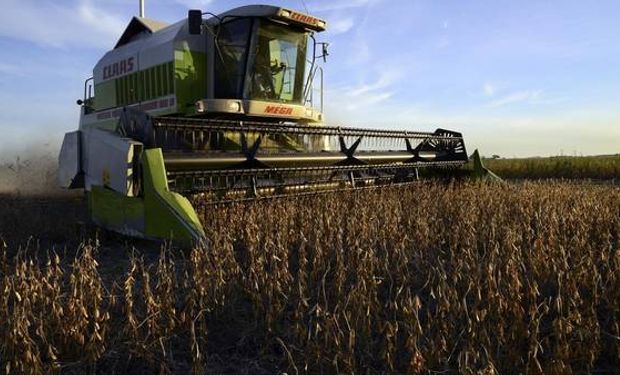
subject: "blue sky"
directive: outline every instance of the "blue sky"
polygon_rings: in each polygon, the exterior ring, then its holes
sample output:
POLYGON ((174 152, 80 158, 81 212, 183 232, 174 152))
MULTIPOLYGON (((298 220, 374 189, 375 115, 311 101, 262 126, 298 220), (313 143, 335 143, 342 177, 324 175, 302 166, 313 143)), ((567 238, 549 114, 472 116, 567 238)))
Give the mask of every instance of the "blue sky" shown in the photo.
MULTIPOLYGON (((326 67, 325 94, 327 122, 331 124, 423 130, 445 127, 463 132, 469 149, 480 148, 484 154, 511 156, 620 153, 620 0, 583 1, 563 0, 532 1, 432 0, 304 0, 309 12, 327 20, 329 31, 320 35, 318 39, 330 42, 330 56, 326 67)), ((82 95, 83 81, 91 75, 92 68, 102 54, 114 45, 129 20, 137 11, 138 0, 3 0, 0 16, 0 126, 3 136, 0 153, 19 153, 30 148, 41 148, 55 152, 63 133, 77 128, 79 108, 74 101, 82 95)), ((216 13, 251 2, 236 0, 146 0, 146 17, 172 22, 184 17, 188 8, 198 8, 216 13)), ((302 0, 280 1, 271 2, 304 11, 302 0)))

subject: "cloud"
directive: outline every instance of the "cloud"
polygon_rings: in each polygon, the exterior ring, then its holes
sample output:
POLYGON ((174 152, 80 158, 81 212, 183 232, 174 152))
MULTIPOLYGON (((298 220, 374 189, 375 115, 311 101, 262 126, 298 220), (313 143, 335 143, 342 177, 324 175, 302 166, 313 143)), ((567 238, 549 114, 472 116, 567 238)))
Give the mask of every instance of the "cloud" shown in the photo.
POLYGON ((346 46, 343 42, 342 45, 345 47, 341 49, 345 52, 342 56, 341 63, 354 67, 357 71, 361 71, 360 66, 369 62, 372 58, 372 54, 371 47, 368 42, 364 40, 362 36, 355 36, 351 43, 354 44, 354 48, 350 45, 346 46))
POLYGON ((175 0, 175 2, 179 4, 184 6, 189 9, 202 9, 206 6, 211 4, 214 0, 175 0))
POLYGON ((358 97, 356 101, 347 105, 347 109, 354 110, 360 108, 368 107, 371 105, 377 104, 385 101, 393 97, 394 93, 390 91, 374 93, 367 94, 362 97, 358 97))
POLYGON ((348 117, 354 116, 368 119, 366 113, 372 113, 376 104, 384 102, 394 96, 395 92, 392 86, 398 80, 399 74, 394 70, 389 73, 383 73, 374 81, 368 82, 364 82, 354 85, 347 85, 326 91, 327 100, 326 104, 336 112, 346 111, 350 114, 343 113, 348 117))
POLYGON ((79 22, 83 24, 89 25, 91 32, 95 30, 95 34, 104 35, 113 38, 120 35, 126 26, 126 21, 117 16, 105 12, 100 9, 95 7, 88 1, 83 1, 79 7, 79 22))
POLYGON ((486 82, 483 86, 483 91, 486 96, 490 96, 491 97, 495 95, 496 91, 496 87, 492 83, 486 82))
POLYGON ((4 62, 0 62, 0 74, 5 75, 17 76, 21 76, 25 75, 25 71, 22 67, 17 65, 4 62))
POLYGON ((338 107, 343 108, 348 111, 356 111, 361 108, 364 112, 370 109, 374 105, 384 102, 389 99, 393 97, 394 93, 390 91, 386 91, 382 92, 378 92, 368 93, 362 96, 357 96, 349 97, 347 101, 338 107))
POLYGON ((444 36, 441 36, 436 43, 436 48, 439 49, 444 49, 449 46, 451 45, 451 43, 450 39, 444 36))
POLYGON ((495 100, 492 101, 487 105, 492 108, 496 108, 512 104, 535 101, 540 98, 541 92, 540 90, 526 90, 522 91, 518 91, 495 100))
POLYGON ((348 87, 347 90, 349 96, 358 97, 366 94, 385 89, 392 85, 397 79, 398 74, 393 71, 389 73, 383 73, 375 82, 369 83, 365 83, 358 85, 354 87, 348 87))
POLYGON ((57 2, 49 1, 19 0, 4 0, 0 17, 0 36, 16 40, 31 42, 45 47, 62 48, 76 47, 87 48, 110 48, 122 32, 128 20, 98 8, 89 0, 79 0, 72 3, 59 5, 57 2))
POLYGON ((362 7, 374 2, 381 1, 379 0, 332 0, 330 1, 322 1, 318 3, 313 3, 309 4, 309 12, 318 12, 339 10, 353 8, 362 7))
POLYGON ((353 18, 347 17, 349 18, 337 18, 336 21, 330 22, 328 25, 330 34, 335 35, 345 33, 349 31, 354 26, 354 22, 353 18))

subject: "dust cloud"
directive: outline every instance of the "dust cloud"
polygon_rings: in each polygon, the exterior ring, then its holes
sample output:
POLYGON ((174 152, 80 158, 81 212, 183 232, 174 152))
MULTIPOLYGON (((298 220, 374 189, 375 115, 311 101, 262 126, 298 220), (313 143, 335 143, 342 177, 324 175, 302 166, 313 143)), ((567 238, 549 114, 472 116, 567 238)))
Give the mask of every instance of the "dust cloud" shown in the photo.
POLYGON ((6 153, 0 154, 0 193, 5 194, 42 195, 61 195, 66 193, 66 189, 59 188, 56 181, 58 168, 58 154, 56 150, 43 150, 39 151, 26 151, 11 155, 6 153))

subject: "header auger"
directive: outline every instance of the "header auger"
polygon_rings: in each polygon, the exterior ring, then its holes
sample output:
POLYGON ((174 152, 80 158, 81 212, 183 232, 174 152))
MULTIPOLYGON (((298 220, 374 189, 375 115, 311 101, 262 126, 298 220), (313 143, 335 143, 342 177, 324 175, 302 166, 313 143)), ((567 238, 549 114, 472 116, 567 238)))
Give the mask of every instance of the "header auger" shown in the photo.
MULTIPOLYGON (((444 173, 462 167, 468 160, 462 134, 438 128, 435 133, 324 126, 322 110, 322 70, 316 59, 327 56, 326 44, 315 41, 314 34, 326 28, 326 21, 285 8, 258 5, 242 7, 205 19, 200 11, 190 11, 186 20, 170 25, 135 16, 116 45, 95 66, 93 78, 86 82, 79 130, 65 135, 60 157, 60 184, 66 188, 86 188, 93 221, 101 226, 133 236, 174 240, 187 243, 203 241, 204 231, 187 197, 198 194, 205 201, 223 202, 411 182, 429 174, 444 173), (318 89, 321 102, 313 100, 318 89)), ((480 163, 478 173, 485 173, 480 163)))

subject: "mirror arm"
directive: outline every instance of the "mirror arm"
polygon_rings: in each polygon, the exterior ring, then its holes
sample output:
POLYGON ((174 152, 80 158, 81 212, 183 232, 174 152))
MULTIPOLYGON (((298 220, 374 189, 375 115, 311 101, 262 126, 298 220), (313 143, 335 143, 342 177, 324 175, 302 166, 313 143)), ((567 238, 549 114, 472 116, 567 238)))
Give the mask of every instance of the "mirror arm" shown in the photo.
POLYGON ((188 30, 190 35, 200 35, 202 31, 202 14, 203 14, 201 10, 193 9, 188 10, 188 30))

